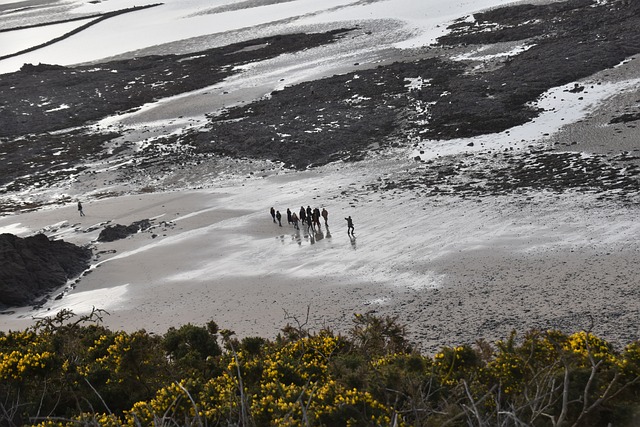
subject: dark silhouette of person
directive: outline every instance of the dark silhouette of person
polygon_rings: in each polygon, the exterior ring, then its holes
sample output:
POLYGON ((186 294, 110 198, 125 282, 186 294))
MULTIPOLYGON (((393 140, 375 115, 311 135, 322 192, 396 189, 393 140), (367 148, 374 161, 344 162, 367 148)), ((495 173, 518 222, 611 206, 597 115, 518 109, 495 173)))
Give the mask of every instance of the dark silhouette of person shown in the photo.
POLYGON ((321 214, 324 220, 326 228, 327 226, 328 228, 328 211, 324 208, 323 207, 321 214))
POLYGON ((275 215, 276 218, 280 227, 282 227, 281 220, 282 215, 281 214, 278 210, 275 215))
POLYGON ((274 208, 272 207, 271 206, 270 213, 273 219, 273 222, 276 223, 276 213, 274 208))
POLYGON ((313 220, 315 227, 316 225, 319 230, 321 228, 320 219, 321 215, 320 210, 316 207, 313 211, 313 220))
POLYGON ((291 211, 288 207, 287 209, 287 220, 288 224, 291 224, 292 222, 292 216, 291 211))
POLYGON ((313 218, 313 212, 309 205, 306 210, 307 219, 308 218, 313 218))
POLYGON ((299 228, 298 223, 299 219, 296 213, 294 211, 291 215, 291 221, 293 224, 295 229, 298 230, 299 230, 299 228))
POLYGON ((348 217, 344 219, 347 221, 348 229, 348 234, 354 235, 354 228, 353 221, 350 215, 348 217))
POLYGON ((77 208, 81 217, 84 217, 85 215, 83 211, 83 207, 80 201, 78 201, 77 208))
POLYGON ((299 218, 302 224, 306 223, 306 212, 304 207, 302 205, 299 214, 299 218))
POLYGON ((307 231, 308 233, 310 229, 311 230, 315 233, 315 229, 313 225, 313 220, 311 216, 307 215, 306 220, 307 218, 307 231))

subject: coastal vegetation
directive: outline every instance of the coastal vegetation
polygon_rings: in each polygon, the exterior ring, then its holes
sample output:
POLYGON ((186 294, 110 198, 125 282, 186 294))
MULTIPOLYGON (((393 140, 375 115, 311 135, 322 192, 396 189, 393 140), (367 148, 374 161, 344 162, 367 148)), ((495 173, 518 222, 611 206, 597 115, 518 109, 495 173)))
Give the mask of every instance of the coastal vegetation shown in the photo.
POLYGON ((311 332, 296 318, 273 340, 257 337, 237 338, 232 331, 220 329, 213 321, 202 327, 190 324, 168 330, 162 337, 142 330, 134 332, 112 331, 101 325, 103 310, 95 310, 88 316, 77 316, 68 310, 38 321, 35 326, 24 331, 0 332, 0 425, 83 426, 543 426, 633 425, 638 422, 640 383, 640 341, 618 349, 588 331, 567 334, 559 331, 531 331, 493 343, 479 340, 474 344, 443 348, 433 356, 420 353, 408 340, 404 328, 396 319, 368 314, 355 314, 350 332, 341 336, 327 329, 311 332))

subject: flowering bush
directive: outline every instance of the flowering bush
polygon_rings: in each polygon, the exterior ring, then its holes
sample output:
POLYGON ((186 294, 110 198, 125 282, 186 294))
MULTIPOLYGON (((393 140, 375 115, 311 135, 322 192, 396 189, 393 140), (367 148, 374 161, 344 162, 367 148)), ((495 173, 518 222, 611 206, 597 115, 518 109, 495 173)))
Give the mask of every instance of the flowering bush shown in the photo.
POLYGON ((26 381, 31 377, 44 374, 51 365, 54 355, 49 349, 45 337, 41 337, 31 331, 25 331, 23 332, 12 332, 0 335, 0 380, 8 382, 21 382, 26 381))
POLYGON ((163 338, 142 332, 111 332, 99 325, 71 321, 71 317, 22 332, 0 333, 0 425, 80 426, 215 425, 257 426, 328 426, 549 425, 633 425, 639 420, 637 396, 640 392, 640 342, 629 343, 621 352, 588 331, 568 335, 557 331, 530 331, 520 338, 515 334, 492 345, 444 347, 432 357, 418 353, 406 341, 403 328, 393 319, 358 315, 351 335, 339 337, 326 329, 316 334, 290 327, 285 337, 272 341, 257 337, 235 340, 231 331, 219 331, 214 323, 201 327, 192 325, 170 330, 163 338))

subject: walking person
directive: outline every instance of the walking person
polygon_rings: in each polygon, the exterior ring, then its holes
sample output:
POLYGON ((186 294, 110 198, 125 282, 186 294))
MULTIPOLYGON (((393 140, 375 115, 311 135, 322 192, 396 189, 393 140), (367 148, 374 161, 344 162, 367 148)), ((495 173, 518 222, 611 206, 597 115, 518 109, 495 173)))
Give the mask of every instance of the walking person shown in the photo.
POLYGON ((78 201, 77 208, 81 217, 84 217, 85 215, 83 211, 83 207, 80 201, 78 201))
POLYGON ((328 229, 328 211, 324 208, 323 207, 321 214, 324 220, 325 224, 325 225, 328 229))
POLYGON ((299 219, 302 224, 305 224, 306 222, 306 212, 304 207, 302 206, 301 206, 299 214, 299 219))
POLYGON ((313 211, 313 215, 314 223, 317 227, 319 230, 321 227, 320 220, 321 214, 320 210, 316 207, 313 211))
POLYGON ((282 215, 281 214, 278 210, 275 215, 276 218, 280 227, 282 227, 281 220, 282 215))
POLYGON ((271 215, 274 223, 276 223, 276 212, 274 208, 272 207, 271 206, 270 213, 271 215))
POLYGON ((287 209, 287 220, 288 224, 291 224, 292 222, 292 214, 290 209, 288 207, 287 209))
POLYGON ((311 229, 315 234, 315 229, 313 225, 313 220, 311 216, 307 215, 306 220, 307 218, 307 231, 310 235, 311 234, 310 231, 311 229))
POLYGON ((354 228, 353 221, 350 215, 348 217, 344 219, 347 221, 348 229, 348 235, 350 235, 354 236, 354 228))
POLYGON ((296 213, 294 211, 291 216, 291 220, 293 224, 295 229, 298 230, 299 230, 299 228, 298 223, 299 219, 296 213))

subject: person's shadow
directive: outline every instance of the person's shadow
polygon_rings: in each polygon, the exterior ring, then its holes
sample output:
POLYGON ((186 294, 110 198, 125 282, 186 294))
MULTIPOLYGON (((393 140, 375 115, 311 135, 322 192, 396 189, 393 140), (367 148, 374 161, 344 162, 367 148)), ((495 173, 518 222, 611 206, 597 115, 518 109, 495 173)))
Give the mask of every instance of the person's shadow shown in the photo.
POLYGON ((327 238, 331 238, 330 230, 329 229, 328 224, 326 227, 326 232, 325 237, 327 238))
POLYGON ((356 250, 356 239, 355 235, 349 235, 352 248, 355 250, 356 250))
POLYGON ((295 235, 294 233, 292 236, 292 240, 296 241, 299 246, 301 246, 302 242, 301 236, 300 234, 300 230, 296 229, 295 235))

